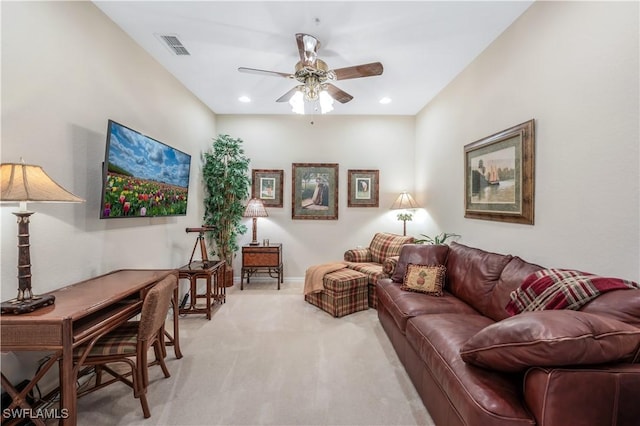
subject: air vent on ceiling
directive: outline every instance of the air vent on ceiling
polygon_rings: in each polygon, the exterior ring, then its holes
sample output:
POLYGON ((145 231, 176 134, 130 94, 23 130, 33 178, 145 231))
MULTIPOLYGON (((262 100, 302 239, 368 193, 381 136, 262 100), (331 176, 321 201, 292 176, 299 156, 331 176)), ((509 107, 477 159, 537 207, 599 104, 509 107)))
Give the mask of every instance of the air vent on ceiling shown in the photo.
POLYGON ((177 55, 190 55, 189 51, 185 48, 181 41, 180 41, 176 35, 158 35, 165 43, 169 48, 169 49, 177 55))

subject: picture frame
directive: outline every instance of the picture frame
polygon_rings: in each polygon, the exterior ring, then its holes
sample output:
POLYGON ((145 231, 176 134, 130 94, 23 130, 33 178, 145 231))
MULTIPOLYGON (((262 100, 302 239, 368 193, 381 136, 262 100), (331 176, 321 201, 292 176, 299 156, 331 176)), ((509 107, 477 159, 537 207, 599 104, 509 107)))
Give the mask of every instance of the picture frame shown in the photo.
POLYGON ((265 207, 283 208, 283 181, 284 171, 276 169, 252 169, 252 198, 261 199, 265 207))
POLYGON ((465 166, 465 217, 468 218, 534 225, 534 206, 535 130, 534 119, 530 120, 464 146, 465 166))
POLYGON ((292 219, 315 220, 338 220, 338 194, 339 188, 338 173, 339 167, 337 163, 292 163, 292 219))
POLYGON ((379 170, 348 170, 348 200, 347 207, 379 207, 379 170))

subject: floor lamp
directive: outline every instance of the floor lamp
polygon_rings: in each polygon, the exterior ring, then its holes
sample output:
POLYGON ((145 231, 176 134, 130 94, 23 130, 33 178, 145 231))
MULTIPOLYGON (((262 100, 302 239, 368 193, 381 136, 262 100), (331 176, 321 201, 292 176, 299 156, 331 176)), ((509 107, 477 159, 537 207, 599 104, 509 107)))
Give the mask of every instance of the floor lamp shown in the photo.
MULTIPOLYGON (((405 191, 403 191, 389 209, 394 210, 407 210, 421 208, 409 193, 405 191)), ((398 214, 397 216, 398 220, 403 220, 403 236, 406 236, 406 222, 412 220, 412 215, 409 211, 405 211, 398 214)))
POLYGON ((18 229, 18 293, 17 298, 1 303, 1 313, 19 314, 29 312, 54 303, 55 297, 50 295, 35 296, 32 291, 29 233, 29 227, 30 217, 34 212, 27 210, 27 202, 84 202, 84 200, 67 191, 49 177, 40 166, 17 163, 5 163, 0 165, 0 202, 20 202, 19 211, 12 213, 17 217, 18 229))
POLYGON ((252 234, 252 241, 249 245, 259 245, 259 242, 257 240, 257 217, 267 217, 268 215, 265 208, 263 203, 261 199, 252 198, 248 203, 246 207, 244 212, 243 217, 249 217, 253 219, 252 234))

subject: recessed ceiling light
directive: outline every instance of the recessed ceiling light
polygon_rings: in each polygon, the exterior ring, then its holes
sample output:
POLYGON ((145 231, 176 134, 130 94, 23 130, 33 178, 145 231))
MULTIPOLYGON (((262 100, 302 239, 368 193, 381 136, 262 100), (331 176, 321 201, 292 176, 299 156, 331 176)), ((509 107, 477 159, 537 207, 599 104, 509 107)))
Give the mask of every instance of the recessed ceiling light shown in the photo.
POLYGON ((240 96, 238 99, 239 101, 243 103, 247 103, 251 102, 251 99, 247 96, 240 96))
POLYGON ((387 104, 391 103, 391 98, 387 97, 384 97, 379 100, 380 105, 381 104, 387 104))

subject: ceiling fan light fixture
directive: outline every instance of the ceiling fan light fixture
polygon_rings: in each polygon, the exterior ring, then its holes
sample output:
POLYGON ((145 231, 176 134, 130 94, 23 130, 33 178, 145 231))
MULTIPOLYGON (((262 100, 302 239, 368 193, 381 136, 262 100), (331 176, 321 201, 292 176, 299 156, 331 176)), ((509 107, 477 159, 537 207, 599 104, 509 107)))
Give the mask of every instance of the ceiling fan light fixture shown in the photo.
POLYGON ((297 90, 295 94, 290 98, 289 103, 291 107, 293 112, 297 114, 303 114, 305 113, 304 106, 304 96, 301 90, 297 90))
POLYGON ((321 112, 323 114, 330 112, 335 108, 333 106, 334 100, 331 96, 326 90, 322 90, 319 96, 319 100, 321 112))
POLYGON ((295 80, 300 84, 291 89, 277 99, 276 102, 288 102, 294 113, 305 114, 306 110, 310 113, 327 113, 333 110, 334 100, 344 104, 352 100, 353 96, 332 84, 333 81, 382 75, 383 67, 380 62, 376 62, 334 69, 330 69, 324 61, 318 58, 317 53, 320 47, 320 43, 318 39, 308 34, 296 33, 296 40, 300 59, 295 65, 295 70, 294 74, 243 67, 237 69, 242 72, 282 77, 295 80))
POLYGON ((304 96, 305 100, 310 101, 316 101, 319 99, 319 95, 321 91, 321 86, 317 78, 313 77, 309 77, 305 82, 304 89, 304 96))

